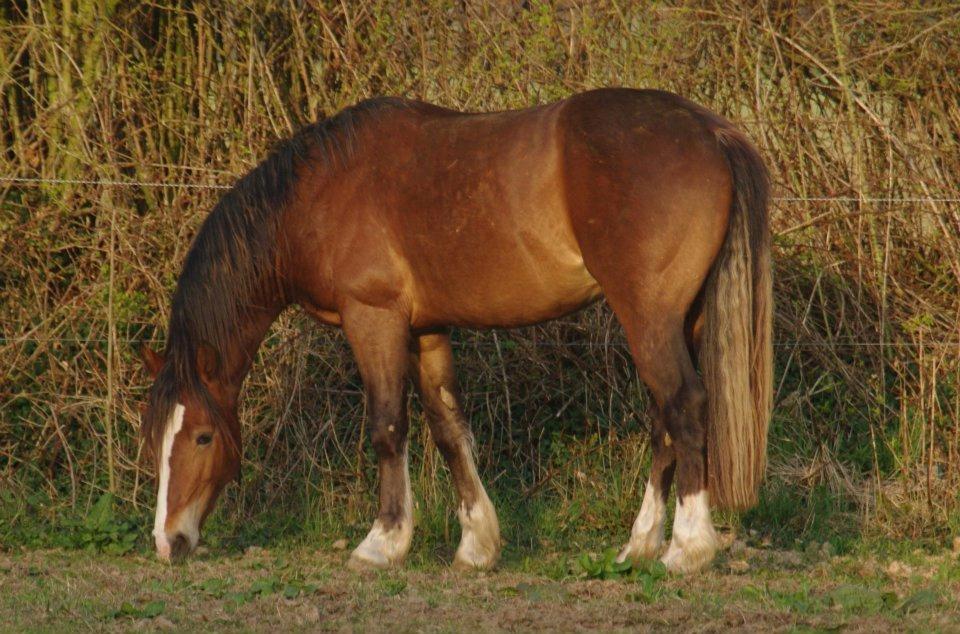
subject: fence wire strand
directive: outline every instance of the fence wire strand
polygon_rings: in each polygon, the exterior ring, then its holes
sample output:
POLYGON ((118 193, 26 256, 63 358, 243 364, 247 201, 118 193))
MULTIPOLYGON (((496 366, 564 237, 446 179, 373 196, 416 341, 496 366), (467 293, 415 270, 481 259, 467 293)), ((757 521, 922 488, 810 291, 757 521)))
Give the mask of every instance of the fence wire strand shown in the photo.
POLYGON ((58 184, 85 185, 107 187, 135 187, 200 189, 221 190, 232 189, 232 185, 211 184, 176 182, 142 181, 101 180, 83 179, 57 178, 15 177, 0 177, 0 182, 24 185, 58 184))
MULTIPOLYGON (((231 189, 234 185, 193 183, 183 182, 137 181, 82 179, 25 177, 15 177, 1 176, 0 181, 17 185, 66 184, 75 185, 84 185, 106 187, 136 187, 186 189, 226 190, 231 189)), ((838 202, 891 203, 955 203, 960 202, 960 197, 868 197, 846 196, 778 196, 770 199, 777 202, 838 202)))
MULTIPOLYGON (((920 342, 844 340, 824 341, 787 340, 785 341, 774 341, 773 345, 779 347, 833 347, 842 346, 865 347, 903 347, 934 346, 960 346, 960 340, 927 340, 920 342)), ((0 345, 12 345, 29 343, 48 344, 54 343, 105 344, 110 341, 106 338, 69 338, 0 337, 0 345)), ((628 344, 624 341, 603 343, 587 342, 557 342, 524 340, 524 343, 543 348, 582 348, 586 349, 627 348, 628 344)), ((459 341, 452 343, 453 347, 464 349, 479 347, 496 347, 494 342, 471 342, 459 341)), ((158 343, 158 339, 144 338, 131 338, 129 339, 114 339, 115 343, 128 345, 158 343)), ((322 345, 347 349, 349 344, 343 341, 331 341, 322 345)))

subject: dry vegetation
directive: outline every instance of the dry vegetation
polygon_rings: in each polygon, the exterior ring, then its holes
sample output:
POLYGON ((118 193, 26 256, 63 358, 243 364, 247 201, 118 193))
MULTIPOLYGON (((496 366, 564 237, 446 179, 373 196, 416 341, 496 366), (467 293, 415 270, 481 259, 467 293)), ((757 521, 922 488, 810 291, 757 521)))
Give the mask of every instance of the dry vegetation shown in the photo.
MULTIPOLYGON (((735 2, 452 2, 171 2, 13 0, 0 7, 0 177, 148 183, 126 186, 78 182, 0 182, 0 502, 0 537, 31 517, 55 518, 65 509, 83 510, 110 489, 129 511, 150 507, 150 467, 139 463, 138 410, 146 383, 135 353, 140 341, 162 346, 169 299, 186 247, 220 191, 197 186, 228 185, 296 127, 369 96, 393 93, 474 111, 521 107, 607 84, 676 90, 736 120, 760 145, 775 177, 777 387, 771 475, 756 520, 808 529, 817 503, 858 517, 853 530, 939 539, 960 525, 960 97, 960 16, 953 2, 776 2, 748 9, 735 2)), ((598 306, 558 323, 516 332, 457 333, 459 366, 484 472, 508 512, 527 512, 506 529, 514 543, 590 530, 626 533, 644 480, 644 398, 608 309, 598 306)), ((267 508, 302 519, 307 526, 363 526, 370 514, 375 473, 363 447, 360 381, 340 335, 290 312, 274 327, 246 389, 244 408, 246 478, 232 489, 224 513, 239 524, 267 508)), ((424 524, 445 539, 452 519, 446 475, 422 425, 416 425, 415 488, 424 524)))

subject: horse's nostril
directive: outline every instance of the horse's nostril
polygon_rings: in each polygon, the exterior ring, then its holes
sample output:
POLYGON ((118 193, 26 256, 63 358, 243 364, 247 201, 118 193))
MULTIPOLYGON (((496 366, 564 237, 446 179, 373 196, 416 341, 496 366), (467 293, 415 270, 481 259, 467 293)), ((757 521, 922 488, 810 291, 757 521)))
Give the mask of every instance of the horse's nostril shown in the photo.
POLYGON ((172 559, 181 559, 190 553, 191 547, 189 539, 182 533, 178 533, 171 542, 171 548, 170 555, 172 559))

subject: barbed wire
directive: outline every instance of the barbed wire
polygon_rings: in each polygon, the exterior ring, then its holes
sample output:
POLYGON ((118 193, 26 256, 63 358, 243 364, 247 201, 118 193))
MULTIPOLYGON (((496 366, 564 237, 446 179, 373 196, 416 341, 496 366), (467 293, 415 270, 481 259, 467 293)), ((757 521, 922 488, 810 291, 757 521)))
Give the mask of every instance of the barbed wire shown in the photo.
MULTIPOLYGON (((53 178, 25 177, 13 177, 1 176, 0 182, 25 185, 58 184, 85 185, 105 187, 146 187, 153 188, 225 190, 231 189, 234 185, 211 184, 180 182, 107 180, 85 179, 53 178)), ((960 202, 960 197, 868 197, 846 196, 780 196, 771 198, 777 202, 854 202, 877 203, 953 203, 960 202)))

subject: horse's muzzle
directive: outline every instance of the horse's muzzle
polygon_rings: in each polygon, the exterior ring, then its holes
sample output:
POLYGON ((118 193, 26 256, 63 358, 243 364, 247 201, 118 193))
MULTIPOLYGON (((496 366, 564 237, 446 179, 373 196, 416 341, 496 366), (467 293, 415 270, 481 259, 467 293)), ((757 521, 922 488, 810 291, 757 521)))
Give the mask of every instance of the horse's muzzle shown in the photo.
POLYGON ((192 543, 188 536, 183 533, 176 533, 171 540, 164 536, 156 536, 156 546, 158 559, 171 563, 181 561, 193 551, 196 545, 192 543))

